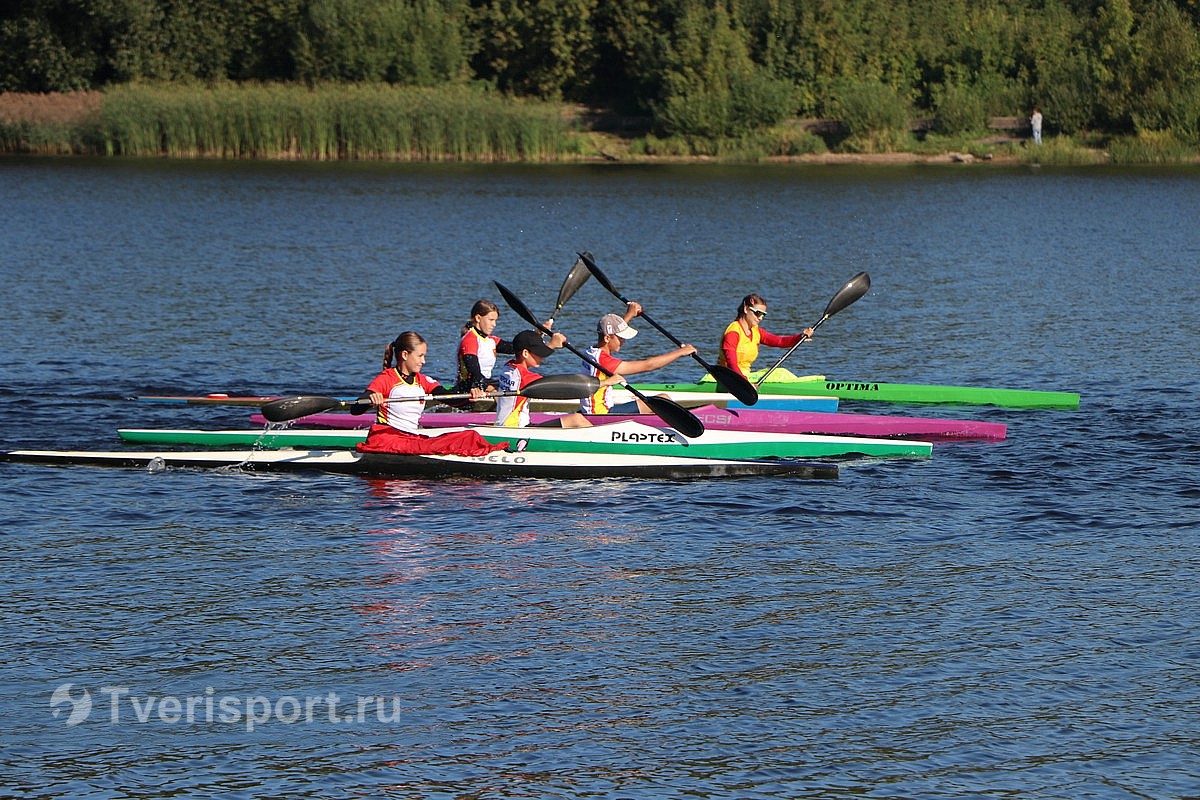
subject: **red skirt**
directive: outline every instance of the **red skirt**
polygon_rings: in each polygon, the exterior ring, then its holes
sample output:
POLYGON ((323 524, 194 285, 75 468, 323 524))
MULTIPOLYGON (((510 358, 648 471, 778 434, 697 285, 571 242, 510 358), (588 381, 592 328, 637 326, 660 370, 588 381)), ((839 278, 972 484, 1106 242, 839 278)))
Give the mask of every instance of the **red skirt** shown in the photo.
POLYGON ((427 436, 404 432, 387 425, 375 424, 369 429, 367 439, 355 447, 360 452, 439 455, 483 456, 495 451, 505 449, 509 442, 491 444, 474 430, 455 431, 435 436, 427 436))

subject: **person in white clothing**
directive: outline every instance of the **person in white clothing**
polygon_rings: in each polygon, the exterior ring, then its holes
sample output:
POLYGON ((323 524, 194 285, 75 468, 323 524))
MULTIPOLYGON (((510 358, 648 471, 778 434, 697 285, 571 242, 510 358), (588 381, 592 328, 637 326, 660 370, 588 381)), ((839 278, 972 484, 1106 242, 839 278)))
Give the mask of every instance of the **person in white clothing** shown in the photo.
MULTIPOLYGON (((544 376, 532 371, 540 366, 543 360, 555 351, 545 343, 538 332, 529 330, 518 333, 513 340, 514 355, 498 376, 498 388, 500 392, 518 392, 544 376)), ((527 427, 530 422, 529 397, 512 395, 496 397, 497 415, 495 425, 503 427, 527 427)), ((561 427, 566 428, 589 427, 591 422, 579 412, 564 415, 539 424, 540 427, 561 427)))

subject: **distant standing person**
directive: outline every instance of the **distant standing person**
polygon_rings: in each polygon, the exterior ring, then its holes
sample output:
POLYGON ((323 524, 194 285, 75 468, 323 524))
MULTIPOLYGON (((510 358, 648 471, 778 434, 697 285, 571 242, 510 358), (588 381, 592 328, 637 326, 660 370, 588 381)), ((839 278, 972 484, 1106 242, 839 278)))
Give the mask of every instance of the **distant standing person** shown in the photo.
POLYGON ((1042 129, 1043 117, 1038 107, 1034 106, 1032 112, 1030 119, 1033 140, 1035 144, 1040 145, 1042 140, 1042 129))

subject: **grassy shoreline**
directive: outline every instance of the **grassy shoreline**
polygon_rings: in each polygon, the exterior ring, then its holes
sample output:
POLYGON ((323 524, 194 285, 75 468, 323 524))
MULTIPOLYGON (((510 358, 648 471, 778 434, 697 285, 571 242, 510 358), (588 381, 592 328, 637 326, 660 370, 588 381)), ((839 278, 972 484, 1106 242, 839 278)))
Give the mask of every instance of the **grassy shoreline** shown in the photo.
POLYGON ((829 135, 830 122, 798 120, 733 141, 662 140, 631 125, 615 125, 604 115, 564 104, 510 99, 461 87, 421 89, 374 85, 283 86, 229 85, 218 87, 125 85, 104 91, 45 95, 0 93, 0 153, 233 159, 443 161, 545 163, 693 163, 882 164, 961 163, 1085 165, 1090 164, 1200 164, 1200 153, 1163 134, 1111 139, 1096 137, 1050 137, 1040 147, 1011 132, 985 131, 954 137, 904 135, 887 151, 872 151, 850 138, 829 135))

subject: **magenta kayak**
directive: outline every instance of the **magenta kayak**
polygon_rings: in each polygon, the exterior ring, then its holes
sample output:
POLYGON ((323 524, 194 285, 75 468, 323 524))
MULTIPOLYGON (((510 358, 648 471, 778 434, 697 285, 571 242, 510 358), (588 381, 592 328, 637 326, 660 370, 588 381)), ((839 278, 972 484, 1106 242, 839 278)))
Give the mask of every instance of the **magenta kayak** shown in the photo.
MULTIPOLYGON (((1000 440, 1006 438, 1006 424, 971 420, 841 413, 746 409, 730 410, 709 405, 691 410, 708 429, 863 436, 877 438, 917 438, 925 440, 957 440, 980 439, 1000 440)), ((296 421, 294 425, 307 427, 368 428, 375 417, 369 414, 324 413, 307 416, 296 421)), ((472 424, 494 424, 495 412, 481 413, 428 413, 421 418, 421 425, 428 428, 451 427, 472 424)), ((601 417, 592 417, 593 421, 610 422, 630 420, 654 423, 658 418, 636 415, 609 415, 601 417)), ((552 420, 559 415, 535 412, 531 414, 531 424, 552 420)), ((267 423, 261 415, 254 414, 251 421, 261 425, 267 423)))

